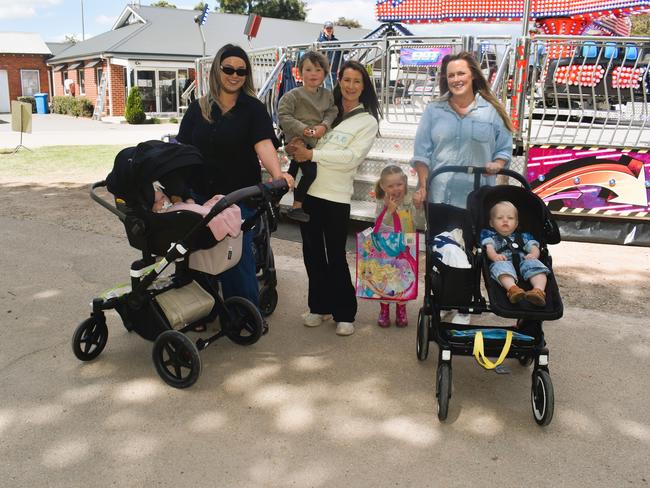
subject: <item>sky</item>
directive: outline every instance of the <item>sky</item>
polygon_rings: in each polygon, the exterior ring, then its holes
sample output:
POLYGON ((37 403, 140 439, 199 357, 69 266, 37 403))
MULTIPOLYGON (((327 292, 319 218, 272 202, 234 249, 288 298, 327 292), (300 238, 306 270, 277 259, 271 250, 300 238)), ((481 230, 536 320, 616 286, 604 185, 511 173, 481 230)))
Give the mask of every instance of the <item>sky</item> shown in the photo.
MULTIPOLYGON (((86 39, 111 29, 117 17, 129 2, 128 0, 0 0, 0 32, 38 32, 45 42, 63 41, 67 35, 73 35, 81 41, 83 33, 86 39), (83 31, 82 28, 82 4, 83 6, 83 31)), ((339 17, 354 19, 360 22, 364 28, 373 29, 380 24, 374 17, 375 0, 306 0, 308 10, 307 21, 319 23, 329 20, 335 21, 339 17)), ((432 24, 434 25, 406 26, 417 35, 467 35, 471 34, 490 35, 518 35, 521 31, 520 24, 432 24)), ((192 9, 200 0, 168 0, 179 8, 192 9)), ((141 0, 141 5, 149 5, 153 1, 141 0)), ((208 0, 208 4, 213 7, 216 1, 208 0)))

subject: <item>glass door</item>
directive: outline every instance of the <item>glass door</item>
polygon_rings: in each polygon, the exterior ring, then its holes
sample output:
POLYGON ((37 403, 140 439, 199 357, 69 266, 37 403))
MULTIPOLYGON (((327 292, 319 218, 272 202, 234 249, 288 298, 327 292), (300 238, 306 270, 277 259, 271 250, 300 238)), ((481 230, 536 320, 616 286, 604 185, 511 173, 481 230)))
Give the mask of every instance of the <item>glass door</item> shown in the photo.
POLYGON ((160 112, 165 113, 176 113, 178 104, 177 101, 177 86, 176 71, 168 71, 158 70, 158 83, 160 95, 160 112))
POLYGON ((136 83, 140 92, 144 112, 152 113, 157 111, 156 96, 156 72, 153 70, 137 70, 137 79, 136 83))

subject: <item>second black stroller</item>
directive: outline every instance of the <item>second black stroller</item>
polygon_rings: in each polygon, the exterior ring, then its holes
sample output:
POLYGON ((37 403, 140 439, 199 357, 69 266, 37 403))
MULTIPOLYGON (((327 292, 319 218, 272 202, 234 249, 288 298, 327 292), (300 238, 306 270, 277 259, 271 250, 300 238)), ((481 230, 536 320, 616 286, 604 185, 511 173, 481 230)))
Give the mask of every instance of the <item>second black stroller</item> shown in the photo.
POLYGON ((237 344, 252 345, 263 335, 263 320, 257 307, 242 297, 221 298, 219 291, 206 276, 219 274, 235 265, 241 256, 242 234, 217 241, 208 227, 209 222, 234 204, 245 201, 264 209, 269 201, 277 199, 288 189, 284 181, 243 188, 224 196, 204 216, 188 210, 171 210, 165 213, 152 213, 153 190, 152 181, 162 179, 166 172, 193 168, 203 163, 199 152, 190 146, 176 145, 152 140, 117 154, 115 168, 106 180, 92 185, 90 197, 119 218, 124 225, 130 245, 142 252, 142 258, 131 263, 130 283, 111 289, 92 301, 92 313, 75 330, 72 340, 73 353, 82 361, 89 361, 100 355, 107 343, 108 333, 105 310, 116 309, 126 329, 154 342, 152 356, 156 371, 167 384, 179 388, 189 387, 199 378, 201 367, 199 352, 224 335, 237 344), (221 328, 216 334, 193 342, 185 333, 218 318, 221 328), (97 189, 108 186, 115 198, 115 205, 98 195, 97 189), (174 274, 162 274, 173 262, 174 274))
POLYGON ((543 321, 559 319, 563 313, 563 306, 552 270, 552 260, 546 245, 560 242, 559 231, 545 203, 531 191, 527 180, 516 172, 502 169, 499 173, 516 179, 522 186, 509 185, 481 186, 481 178, 486 172, 484 168, 476 167, 448 166, 432 172, 427 183, 427 189, 435 177, 443 173, 464 173, 467 178, 473 178, 475 190, 467 196, 467 209, 441 203, 426 203, 426 261, 424 302, 419 312, 417 332, 417 358, 422 361, 427 358, 430 340, 438 344, 438 364, 436 374, 436 392, 439 420, 446 420, 452 391, 452 356, 457 355, 477 355, 476 337, 484 338, 482 354, 486 357, 516 358, 523 366, 533 364, 531 394, 531 404, 535 421, 542 426, 551 422, 554 409, 554 394, 548 366, 549 354, 542 327, 543 321), (551 270, 546 289, 546 306, 539 308, 525 302, 511 304, 507 298, 505 290, 489 276, 489 263, 478 242, 480 230, 488 227, 489 211, 493 204, 504 200, 512 202, 519 212, 520 230, 531 233, 540 244, 540 260, 551 270), (439 243, 445 233, 461 233, 468 267, 449 266, 433 248, 437 238, 439 243), (489 312, 501 317, 515 319, 517 324, 502 326, 499 330, 479 325, 464 325, 443 320, 442 315, 445 311, 478 315, 489 312), (481 289, 481 273, 488 293, 489 302, 483 297, 481 289))
POLYGON ((278 303, 277 283, 277 279, 274 256, 271 244, 271 234, 277 230, 277 217, 279 214, 279 209, 276 201, 268 201, 264 208, 259 209, 257 218, 253 217, 253 250, 255 257, 257 275, 260 289, 259 296, 259 306, 262 314, 265 318, 273 313, 278 303))

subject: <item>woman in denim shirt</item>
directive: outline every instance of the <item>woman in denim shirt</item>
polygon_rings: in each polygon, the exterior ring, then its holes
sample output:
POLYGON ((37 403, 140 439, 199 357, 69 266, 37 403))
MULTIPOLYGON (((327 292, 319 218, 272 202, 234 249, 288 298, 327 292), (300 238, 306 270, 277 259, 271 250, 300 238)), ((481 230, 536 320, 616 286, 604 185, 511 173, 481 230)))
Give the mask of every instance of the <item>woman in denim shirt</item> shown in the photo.
POLYGON ((474 55, 466 51, 444 57, 441 67, 440 92, 442 96, 428 105, 420 121, 415 138, 414 153, 411 163, 418 175, 418 189, 413 196, 414 203, 419 207, 429 196, 428 201, 447 203, 465 209, 467 196, 473 189, 473 175, 457 173, 444 173, 436 177, 429 189, 425 188, 429 172, 445 165, 474 166, 484 165, 489 175, 484 174, 482 184, 494 185, 496 181, 494 174, 510 163, 512 155, 512 126, 508 114, 492 93, 474 55))

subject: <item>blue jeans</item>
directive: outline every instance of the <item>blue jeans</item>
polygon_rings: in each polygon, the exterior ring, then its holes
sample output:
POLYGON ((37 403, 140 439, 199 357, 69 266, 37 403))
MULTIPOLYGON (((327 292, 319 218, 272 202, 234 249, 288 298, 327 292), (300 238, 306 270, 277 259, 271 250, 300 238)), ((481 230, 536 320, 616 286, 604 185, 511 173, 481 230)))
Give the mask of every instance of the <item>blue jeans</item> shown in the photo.
MULTIPOLYGON (((249 230, 244 233, 242 241, 242 254, 239 263, 233 267, 219 275, 219 279, 221 282, 224 299, 235 296, 246 298, 259 308, 259 293, 258 282, 256 274, 256 264, 252 246, 253 244, 253 231, 249 230)), ((239 205, 243 219, 247 219, 255 213, 257 209, 251 209, 243 205, 239 205)))
MULTIPOLYGON (((525 260, 522 256, 520 263, 520 270, 523 280, 528 281, 533 276, 540 274, 549 274, 550 270, 540 261, 536 259, 525 260)), ((513 264, 512 261, 497 261, 490 264, 490 271, 491 277, 498 282, 498 277, 505 274, 510 276, 517 282, 517 273, 513 264)))

